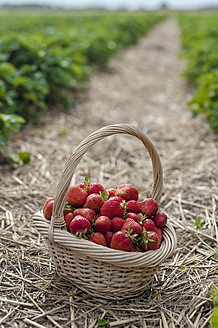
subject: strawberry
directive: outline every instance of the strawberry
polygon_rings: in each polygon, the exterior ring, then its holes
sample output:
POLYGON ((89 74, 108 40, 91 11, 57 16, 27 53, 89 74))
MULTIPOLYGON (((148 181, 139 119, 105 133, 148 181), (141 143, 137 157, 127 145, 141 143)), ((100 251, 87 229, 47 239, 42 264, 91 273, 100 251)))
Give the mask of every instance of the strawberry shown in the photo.
POLYGON ((99 194, 89 194, 87 198, 83 207, 86 208, 92 209, 92 210, 96 212, 94 213, 99 213, 102 206, 104 202, 102 198, 99 194))
POLYGON ((124 198, 117 196, 113 196, 115 197, 110 197, 110 201, 114 200, 120 202, 118 203, 122 203, 124 200, 124 198))
POLYGON ((140 206, 137 201, 133 200, 131 200, 127 202, 126 207, 127 212, 135 213, 138 214, 141 210, 140 206))
POLYGON ((100 210, 100 214, 104 216, 108 216, 110 219, 114 217, 123 217, 124 215, 124 209, 122 205, 122 203, 118 202, 120 201, 115 198, 117 197, 111 197, 113 198, 109 198, 102 206, 100 210))
POLYGON ((86 191, 78 186, 70 186, 67 193, 66 201, 74 207, 79 207, 83 206, 88 195, 86 191))
POLYGON ((123 198, 128 202, 128 201, 133 200, 137 201, 138 199, 138 192, 137 188, 136 188, 131 184, 122 184, 124 185, 120 185, 116 191, 116 196, 119 196, 123 198))
POLYGON ((140 236, 142 232, 143 229, 142 229, 141 225, 137 223, 137 222, 132 219, 126 219, 123 225, 122 226, 121 231, 131 232, 131 234, 134 234, 136 238, 140 236))
POLYGON ((134 245, 130 250, 130 252, 137 252, 137 249, 134 245))
POLYGON ((152 231, 146 231, 144 228, 143 230, 143 235, 141 248, 143 251, 152 250, 158 249, 159 245, 159 238, 156 232, 152 231))
POLYGON ((88 192, 87 190, 88 195, 93 194, 99 194, 103 192, 106 192, 105 188, 99 183, 90 183, 88 187, 88 192))
POLYGON ((162 239, 162 232, 161 228, 155 226, 155 229, 154 230, 157 234, 159 238, 159 245, 161 243, 162 239))
POLYGON ((111 240, 111 248, 113 249, 126 251, 130 251, 132 249, 133 245, 133 243, 130 237, 123 231, 117 231, 113 236, 111 240))
POLYGON ((95 230, 98 232, 105 233, 110 230, 111 226, 111 220, 106 216, 99 216, 95 222, 95 230))
POLYGON ((107 247, 105 236, 100 232, 95 232, 88 240, 97 244, 107 247))
POLYGON ((69 229, 70 223, 74 217, 73 213, 72 212, 67 214, 64 216, 64 218, 66 225, 67 230, 70 231, 70 227, 69 229))
POLYGON ((156 214, 158 210, 158 205, 154 199, 150 198, 144 200, 140 202, 141 211, 142 213, 147 216, 152 216, 156 214))
POLYGON ((157 227, 162 227, 166 225, 167 221, 167 217, 164 213, 160 212, 158 213, 156 213, 153 219, 154 222, 157 227))
POLYGON ((90 223, 87 219, 80 215, 76 215, 70 223, 69 227, 71 232, 74 234, 80 233, 84 233, 83 234, 87 232, 88 234, 90 227, 90 223))
POLYGON ((141 221, 140 220, 139 216, 135 213, 127 213, 125 217, 125 219, 129 219, 128 218, 132 219, 137 222, 141 221))
POLYGON ((43 214, 45 209, 45 208, 48 202, 51 202, 49 201, 54 200, 54 198, 48 198, 45 202, 43 206, 43 214))
POLYGON ((111 230, 112 232, 116 232, 120 230, 121 230, 123 223, 124 225, 125 220, 120 217, 114 217, 113 219, 112 217, 111 224, 111 230))
POLYGON ((53 208, 54 203, 54 199, 52 200, 50 200, 45 203, 43 207, 44 207, 43 213, 45 218, 49 220, 51 219, 53 208))
POLYGON ((106 189, 107 195, 108 193, 109 198, 114 197, 116 193, 116 189, 114 188, 108 188, 110 189, 106 189))
POLYGON ((78 208, 73 211, 74 216, 79 215, 83 216, 84 217, 91 223, 94 219, 96 215, 95 211, 91 209, 87 208, 78 208))
POLYGON ((105 235, 108 248, 109 247, 110 247, 112 236, 113 238, 114 232, 110 231, 107 231, 105 235))
POLYGON ((78 187, 82 188, 83 190, 86 184, 85 182, 78 184, 78 187))
POLYGON ((144 219, 142 222, 143 227, 148 231, 155 231, 155 226, 154 222, 150 219, 144 219))

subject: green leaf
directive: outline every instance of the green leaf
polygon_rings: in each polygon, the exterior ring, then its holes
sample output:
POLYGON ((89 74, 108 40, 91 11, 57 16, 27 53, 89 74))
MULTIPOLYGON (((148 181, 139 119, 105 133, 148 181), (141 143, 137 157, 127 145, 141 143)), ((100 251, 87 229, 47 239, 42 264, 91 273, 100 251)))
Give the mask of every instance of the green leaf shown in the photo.
POLYGON ((64 209, 67 210, 71 210, 72 208, 71 209, 71 204, 68 203, 70 202, 66 202, 65 205, 64 209))
POLYGON ((195 220, 195 225, 197 229, 200 229, 201 227, 201 218, 199 217, 198 216, 195 220))
POLYGON ((216 260, 218 260, 218 249, 213 255, 216 260))
POLYGON ((28 165, 30 162, 30 153, 26 152, 19 152, 18 154, 19 158, 23 163, 24 165, 28 165))
POLYGON ((108 321, 104 319, 98 319, 98 326, 100 327, 104 326, 108 324, 108 321))
POLYGON ((66 128, 62 128, 61 130, 60 128, 59 135, 63 136, 68 134, 68 129, 66 128))
POLYGON ((85 184, 83 188, 87 193, 89 185, 91 182, 91 178, 89 177, 85 177, 85 178, 84 180, 85 184))
POLYGON ((107 201, 109 196, 108 195, 105 191, 101 192, 100 191, 100 195, 104 202, 107 201))
POLYGON ((211 328, 217 328, 218 326, 218 307, 216 307, 214 312, 211 318, 211 328))

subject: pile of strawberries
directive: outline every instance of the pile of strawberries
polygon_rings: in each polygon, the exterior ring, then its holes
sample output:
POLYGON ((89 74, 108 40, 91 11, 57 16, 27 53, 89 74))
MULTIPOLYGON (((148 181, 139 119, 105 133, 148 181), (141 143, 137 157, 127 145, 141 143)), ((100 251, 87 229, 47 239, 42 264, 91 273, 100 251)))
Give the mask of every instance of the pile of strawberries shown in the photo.
MULTIPOLYGON (((162 228, 167 224, 167 216, 163 213, 158 211, 158 204, 154 199, 150 198, 138 201, 139 194, 138 189, 131 184, 122 184, 116 189, 105 189, 100 183, 91 183, 90 179, 86 178, 84 182, 78 185, 70 186, 67 193, 66 203, 63 215, 66 225, 67 230, 77 237, 86 239, 97 244, 114 249, 119 250, 133 252, 144 252, 150 250, 154 250, 159 248, 162 240, 162 228)), ((43 207, 43 213, 45 218, 49 220, 51 219, 54 201, 54 198, 48 198, 43 207)))

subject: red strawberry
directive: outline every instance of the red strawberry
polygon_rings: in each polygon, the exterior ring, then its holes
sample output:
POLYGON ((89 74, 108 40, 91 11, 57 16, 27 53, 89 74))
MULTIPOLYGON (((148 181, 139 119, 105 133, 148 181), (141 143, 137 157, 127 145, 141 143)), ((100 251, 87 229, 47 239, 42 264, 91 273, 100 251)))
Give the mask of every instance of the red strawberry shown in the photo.
POLYGON ((74 217, 73 213, 72 212, 67 214, 64 216, 64 218, 66 225, 67 230, 70 231, 70 227, 69 229, 70 223, 74 217))
POLYGON ((111 220, 106 216, 99 216, 95 222, 95 230, 102 233, 105 233, 111 229, 111 220))
POLYGON ((164 213, 160 212, 158 213, 156 213, 153 219, 154 222, 157 227, 162 227, 166 225, 167 221, 167 217, 164 213))
POLYGON ((78 187, 79 187, 83 189, 85 188, 83 187, 87 184, 84 182, 79 184, 78 183, 78 187))
POLYGON ((137 188, 136 188, 131 184, 122 184, 124 185, 120 185, 116 191, 116 196, 119 196, 123 198, 128 202, 128 201, 133 200, 137 201, 138 199, 138 192, 137 188))
POLYGON ((137 222, 139 222, 140 221, 139 216, 135 213, 127 213, 125 217, 125 219, 129 219, 128 218, 132 219, 137 222))
POLYGON ((158 210, 158 205, 154 199, 150 198, 144 200, 140 203, 141 211, 142 213, 147 216, 152 216, 156 214, 158 210))
POLYGON ((159 238, 159 245, 161 243, 162 239, 162 232, 161 228, 155 226, 155 229, 154 230, 157 234, 159 238))
POLYGON ((114 188, 108 188, 110 189, 106 189, 107 195, 108 193, 109 198, 112 197, 114 197, 116 193, 116 189, 114 188))
POLYGON ((126 207, 127 212, 135 213, 137 214, 141 211, 140 206, 137 201, 133 200, 131 200, 127 202, 126 207))
POLYGON ((126 219, 121 229, 123 230, 121 231, 126 231, 130 233, 131 229, 132 230, 132 234, 136 235, 136 237, 139 237, 141 234, 143 229, 142 228, 137 222, 132 219, 126 219))
POLYGON ((70 231, 74 234, 79 233, 83 233, 87 232, 88 234, 90 227, 90 223, 87 219, 80 215, 76 215, 70 223, 70 227, 69 225, 70 231))
POLYGON ((143 227, 147 230, 145 231, 155 231, 155 226, 154 222, 150 219, 146 219, 142 221, 142 223, 143 227))
POLYGON ((48 202, 51 202, 49 201, 54 200, 54 198, 48 198, 45 202, 43 206, 43 212, 44 214, 44 210, 48 202))
POLYGON ((137 252, 137 249, 134 245, 130 250, 130 252, 137 252))
POLYGON ((44 207, 43 213, 45 218, 49 220, 51 219, 53 209, 54 199, 49 201, 48 201, 44 207))
POLYGON ((113 219, 112 217, 111 224, 111 230, 112 232, 116 232, 120 230, 121 230, 122 226, 125 221, 125 220, 120 217, 114 217, 113 219))
POLYGON ((117 196, 113 196, 115 197, 110 197, 110 201, 114 200, 120 202, 118 203, 122 203, 124 200, 124 198, 117 196))
POLYGON ((74 207, 80 207, 84 204, 88 194, 87 193, 86 191, 78 186, 70 186, 68 190, 67 195, 66 201, 74 207))
POLYGON ((152 231, 143 231, 143 242, 141 246, 141 248, 143 251, 152 250, 158 249, 159 245, 159 238, 156 232, 152 231))
POLYGON ((108 248, 109 247, 110 247, 112 236, 113 238, 114 232, 110 231, 107 231, 105 235, 108 248))
POLYGON ((78 208, 73 211, 74 216, 79 215, 80 215, 84 217, 90 222, 92 222, 94 219, 96 215, 95 211, 91 209, 87 208, 78 208))
POLYGON ((100 232, 96 232, 92 235, 93 236, 89 238, 89 241, 91 241, 97 244, 107 247, 105 236, 100 232))
POLYGON ((123 204, 120 204, 119 200, 116 199, 116 197, 113 197, 104 202, 104 203, 102 206, 100 211, 101 215, 108 216, 109 218, 118 217, 123 217, 124 215, 124 209, 122 205, 123 204))
POLYGON ((66 209, 68 210, 64 209, 64 216, 70 213, 73 213, 73 209, 66 209))
POLYGON ((113 249, 126 251, 130 251, 132 249, 133 245, 133 243, 130 237, 126 235, 127 234, 123 231, 117 231, 112 238, 111 243, 111 248, 113 249))
POLYGON ((104 203, 104 202, 100 195, 98 194, 90 194, 87 198, 83 207, 86 208, 87 208, 91 209, 95 211, 95 213, 99 213, 101 208, 104 203))
POLYGON ((88 195, 93 194, 100 194, 100 192, 103 193, 101 192, 106 192, 105 188, 99 183, 90 183, 88 187, 88 192, 87 190, 88 195))

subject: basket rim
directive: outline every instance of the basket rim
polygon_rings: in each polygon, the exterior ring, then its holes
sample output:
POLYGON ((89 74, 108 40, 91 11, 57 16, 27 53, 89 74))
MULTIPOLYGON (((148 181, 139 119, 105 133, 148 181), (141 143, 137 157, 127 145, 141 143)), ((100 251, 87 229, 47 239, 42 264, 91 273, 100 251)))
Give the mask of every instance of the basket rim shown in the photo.
POLYGON ((113 249, 99 245, 84 239, 80 239, 69 232, 64 228, 54 228, 53 233, 53 241, 50 241, 48 234, 50 227, 50 220, 45 219, 42 211, 38 211, 33 216, 33 225, 47 241, 50 246, 55 247, 55 244, 64 248, 72 249, 72 253, 78 256, 87 257, 91 258, 96 261, 106 262, 121 267, 128 267, 157 266, 171 255, 175 250, 177 243, 176 234, 173 227, 168 223, 163 229, 163 240, 159 249, 155 250, 150 250, 147 252, 127 252, 113 249))

